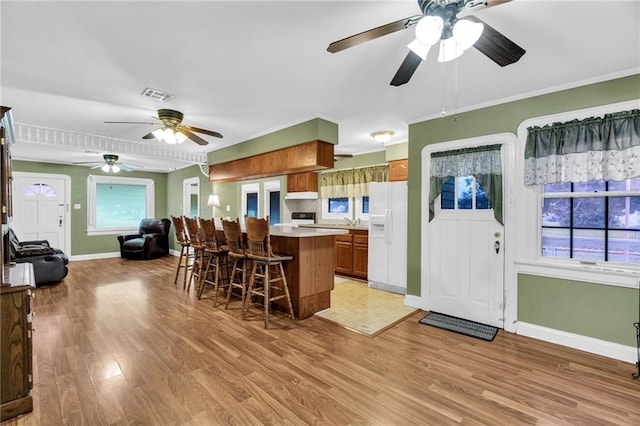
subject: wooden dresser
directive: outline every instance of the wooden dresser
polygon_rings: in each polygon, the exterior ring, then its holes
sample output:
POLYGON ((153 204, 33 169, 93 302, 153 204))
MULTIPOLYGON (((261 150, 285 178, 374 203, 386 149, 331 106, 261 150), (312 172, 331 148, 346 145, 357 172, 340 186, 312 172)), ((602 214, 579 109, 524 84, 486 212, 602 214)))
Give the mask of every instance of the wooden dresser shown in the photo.
POLYGON ((0 377, 0 417, 2 421, 9 418, 32 411, 33 407, 31 392, 33 385, 32 352, 32 318, 31 303, 32 291, 35 287, 35 281, 32 263, 20 263, 12 266, 3 266, 3 280, 0 290, 0 362, 1 366, 0 377))

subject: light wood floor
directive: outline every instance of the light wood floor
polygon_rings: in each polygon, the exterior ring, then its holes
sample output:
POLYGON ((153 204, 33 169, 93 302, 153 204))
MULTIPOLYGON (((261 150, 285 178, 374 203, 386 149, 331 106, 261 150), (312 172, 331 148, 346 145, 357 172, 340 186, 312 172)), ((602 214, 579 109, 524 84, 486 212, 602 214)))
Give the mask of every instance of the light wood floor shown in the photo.
POLYGON ((295 322, 278 315, 268 331, 258 315, 249 321, 240 321, 236 302, 229 311, 212 307, 212 299, 196 300, 193 289, 189 295, 173 285, 175 257, 151 261, 99 260, 70 263, 70 273, 62 285, 40 288, 35 292, 34 345, 34 412, 3 423, 19 425, 215 425, 220 424, 323 425, 370 424, 375 425, 514 424, 640 424, 640 381, 631 379, 633 365, 502 332, 490 343, 418 324, 421 310, 373 339, 315 318, 295 322))

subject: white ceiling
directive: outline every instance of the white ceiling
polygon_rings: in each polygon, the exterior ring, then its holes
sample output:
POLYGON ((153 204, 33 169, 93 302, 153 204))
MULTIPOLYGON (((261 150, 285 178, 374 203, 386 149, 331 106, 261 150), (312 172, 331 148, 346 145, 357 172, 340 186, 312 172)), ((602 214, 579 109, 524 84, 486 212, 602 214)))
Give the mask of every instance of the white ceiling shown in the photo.
MULTIPOLYGON (((388 84, 408 51, 406 46, 414 37, 410 28, 334 54, 325 51, 331 42, 374 27, 420 13, 416 0, 378 1, 138 1, 30 2, 1 0, 1 104, 12 107, 14 122, 125 140, 132 144, 160 142, 140 140, 153 126, 108 124, 103 121, 149 121, 158 108, 178 109, 185 114, 184 123, 221 132, 225 139, 206 138, 211 142, 204 148, 189 141, 172 149, 198 152, 215 150, 319 116, 339 124, 338 153, 364 153, 382 149, 370 136, 372 131, 394 130, 393 143, 407 141, 408 124, 440 115, 443 105, 451 117, 456 112, 640 72, 640 3, 636 1, 547 1, 515 0, 474 14, 527 50, 520 62, 501 68, 473 48, 443 68, 432 55, 422 63, 408 84, 395 88, 388 84), (166 104, 140 96, 146 86, 176 95, 166 104)), ((21 141, 13 147, 13 158, 64 163, 100 160, 102 151, 51 147, 21 141)), ((160 155, 137 155, 114 151, 125 162, 144 165, 146 170, 163 171, 189 164, 160 155)))

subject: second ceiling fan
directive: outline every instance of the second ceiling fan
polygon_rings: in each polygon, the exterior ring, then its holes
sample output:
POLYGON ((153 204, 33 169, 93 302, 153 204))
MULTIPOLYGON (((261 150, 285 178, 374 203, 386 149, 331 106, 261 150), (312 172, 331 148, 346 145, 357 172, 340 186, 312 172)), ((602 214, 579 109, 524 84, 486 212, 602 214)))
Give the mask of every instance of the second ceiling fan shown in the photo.
POLYGON ((169 109, 159 109, 157 112, 160 123, 156 122, 134 122, 112 121, 105 121, 105 123, 114 124, 144 124, 148 125, 161 126, 157 129, 143 136, 143 139, 151 139, 155 138, 162 141, 172 144, 181 143, 187 139, 189 139, 200 145, 207 145, 209 142, 194 133, 199 133, 219 138, 223 137, 220 133, 184 124, 182 122, 184 116, 182 112, 169 109))
POLYGON ((483 9, 512 1, 510 0, 417 0, 422 13, 374 28, 331 43, 327 49, 332 54, 368 41, 411 27, 416 27, 416 39, 408 45, 410 50, 394 76, 390 84, 397 87, 408 82, 421 62, 425 60, 431 47, 440 43, 440 53, 437 61, 444 62, 456 58, 472 46, 499 65, 504 66, 517 62, 524 54, 525 50, 496 30, 475 16, 458 18, 458 13, 464 10, 483 9))

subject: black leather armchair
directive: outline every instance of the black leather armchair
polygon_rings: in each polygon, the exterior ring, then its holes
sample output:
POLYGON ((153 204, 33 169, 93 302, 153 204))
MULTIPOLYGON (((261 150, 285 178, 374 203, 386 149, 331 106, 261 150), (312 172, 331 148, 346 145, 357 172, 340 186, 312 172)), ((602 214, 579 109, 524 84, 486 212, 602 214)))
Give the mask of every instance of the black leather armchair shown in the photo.
POLYGON ((19 241, 13 230, 9 227, 9 242, 10 258, 12 262, 20 263, 29 262, 33 264, 36 285, 56 283, 62 280, 68 274, 68 257, 59 249, 52 248, 47 240, 19 241))
POLYGON ((117 237, 120 245, 121 257, 129 259, 142 259, 144 260, 157 258, 169 254, 169 234, 171 223, 169 219, 165 218, 161 219, 146 218, 141 221, 137 234, 122 234, 117 237))

